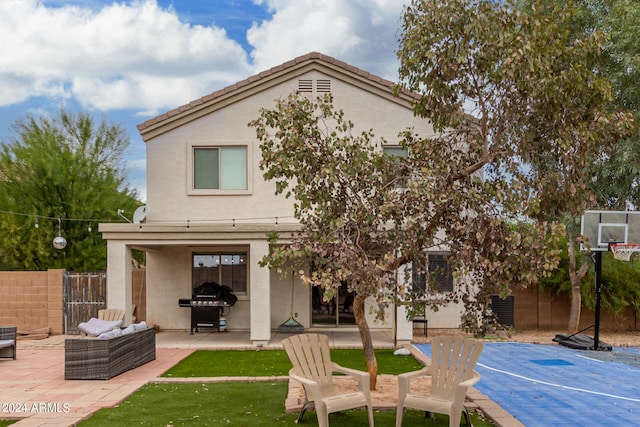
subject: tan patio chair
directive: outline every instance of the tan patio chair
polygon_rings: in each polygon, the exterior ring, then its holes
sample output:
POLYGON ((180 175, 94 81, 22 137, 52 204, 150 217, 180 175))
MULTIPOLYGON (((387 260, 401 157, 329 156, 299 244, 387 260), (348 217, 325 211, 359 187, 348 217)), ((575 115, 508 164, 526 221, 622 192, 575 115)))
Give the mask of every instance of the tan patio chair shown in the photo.
POLYGON ((0 326, 0 358, 7 358, 16 359, 17 327, 13 326, 0 326))
POLYGON ((396 420, 396 427, 401 427, 404 408, 423 410, 427 412, 449 415, 449 427, 459 427, 462 413, 464 412, 467 425, 471 425, 469 416, 464 404, 465 397, 469 387, 478 382, 480 377, 474 369, 484 346, 483 342, 472 338, 454 337, 439 337, 431 340, 432 344, 432 360, 430 365, 420 370, 398 375, 398 398, 396 420), (431 392, 426 396, 411 393, 410 385, 411 380, 424 375, 431 376, 431 392))
POLYGON ((121 309, 102 309, 98 311, 98 319, 103 320, 111 321, 124 320, 125 311, 121 309))
POLYGON ((315 407, 319 427, 328 427, 328 414, 345 410, 366 407, 370 427, 374 425, 369 386, 370 386, 370 378, 368 373, 343 367, 331 361, 328 336, 320 334, 300 334, 283 340, 283 345, 293 366, 289 373, 290 378, 297 380, 303 385, 305 392, 305 402, 300 412, 297 423, 301 422, 305 411, 315 407), (338 372, 356 378, 358 382, 358 391, 338 394, 334 388, 333 381, 333 372, 338 372))

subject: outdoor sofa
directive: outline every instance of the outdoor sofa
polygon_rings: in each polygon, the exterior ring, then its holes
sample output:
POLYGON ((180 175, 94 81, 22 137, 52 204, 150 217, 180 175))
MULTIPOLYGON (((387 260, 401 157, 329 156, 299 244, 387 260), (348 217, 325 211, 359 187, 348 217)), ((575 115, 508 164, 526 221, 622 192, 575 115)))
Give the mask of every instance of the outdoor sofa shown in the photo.
POLYGON ((0 358, 9 358, 16 359, 16 347, 17 327, 11 326, 0 326, 0 358))
POLYGON ((136 325, 131 325, 124 329, 113 330, 96 338, 66 338, 65 343, 65 379, 101 379, 106 380, 156 359, 156 347, 155 328, 149 327, 143 322, 136 325))

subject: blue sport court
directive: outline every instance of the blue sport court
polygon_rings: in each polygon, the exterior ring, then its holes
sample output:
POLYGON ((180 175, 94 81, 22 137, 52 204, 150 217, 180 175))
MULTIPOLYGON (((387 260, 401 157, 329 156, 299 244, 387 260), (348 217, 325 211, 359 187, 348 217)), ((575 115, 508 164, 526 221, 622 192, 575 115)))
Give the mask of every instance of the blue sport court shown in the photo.
MULTIPOLYGON (((640 348, 614 348, 612 352, 576 350, 559 345, 547 345, 501 342, 486 342, 476 370, 481 376, 480 382, 475 385, 476 389, 490 398, 528 427, 573 426, 597 427, 608 426, 640 426, 640 348)), ((414 346, 427 356, 431 355, 430 344, 418 344, 414 346)))

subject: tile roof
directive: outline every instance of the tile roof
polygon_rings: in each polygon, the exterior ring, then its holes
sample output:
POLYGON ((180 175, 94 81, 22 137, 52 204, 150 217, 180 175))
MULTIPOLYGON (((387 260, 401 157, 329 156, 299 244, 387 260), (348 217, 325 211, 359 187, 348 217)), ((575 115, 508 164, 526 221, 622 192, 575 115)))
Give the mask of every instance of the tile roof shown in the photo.
MULTIPOLYGON (((264 71, 209 94, 165 113, 148 120, 137 126, 138 130, 142 134, 150 128, 154 127, 162 126, 163 122, 169 122, 177 116, 181 116, 188 115, 190 111, 195 111, 225 95, 229 95, 242 90, 244 87, 276 74, 282 73, 305 64, 313 62, 323 63, 340 69, 369 81, 387 88, 391 91, 394 87, 395 83, 331 57, 317 52, 311 52, 264 71)), ((402 95, 413 99, 417 99, 421 96, 413 92, 402 91, 402 95)))

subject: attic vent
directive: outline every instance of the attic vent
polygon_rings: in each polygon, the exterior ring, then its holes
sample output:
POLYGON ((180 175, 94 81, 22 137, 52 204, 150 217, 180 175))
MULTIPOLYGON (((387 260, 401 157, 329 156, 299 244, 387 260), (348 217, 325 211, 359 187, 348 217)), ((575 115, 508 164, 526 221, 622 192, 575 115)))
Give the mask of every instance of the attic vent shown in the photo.
POLYGON ((320 93, 330 93, 331 91, 331 81, 329 80, 317 80, 316 84, 317 92, 320 93))
POLYGON ((313 86, 313 81, 311 80, 298 80, 298 91, 301 92, 312 92, 313 86))

